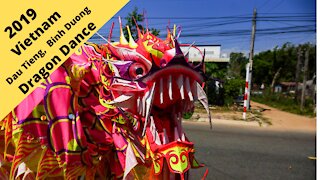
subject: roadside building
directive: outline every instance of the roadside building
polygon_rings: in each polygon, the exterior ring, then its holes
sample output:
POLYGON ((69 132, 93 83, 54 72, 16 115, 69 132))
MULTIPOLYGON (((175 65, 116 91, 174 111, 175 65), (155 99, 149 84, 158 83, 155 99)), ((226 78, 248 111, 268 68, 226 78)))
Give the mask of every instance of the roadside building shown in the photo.
MULTIPOLYGON (((184 54, 185 54, 189 61, 195 64, 197 64, 202 61, 202 56, 203 55, 205 50, 205 57, 204 61, 206 64, 211 63, 216 63, 220 67, 226 68, 227 67, 229 63, 229 59, 226 54, 222 54, 221 51, 221 45, 194 45, 197 47, 191 47, 187 46, 187 47, 182 46, 181 49, 184 54)), ((213 77, 209 75, 211 77, 208 77, 206 85, 207 85, 206 91, 209 99, 209 104, 214 105, 222 105, 224 104, 223 93, 224 95, 223 81, 217 77, 213 77)))
POLYGON ((230 60, 225 54, 221 54, 221 45, 194 45, 198 47, 197 48, 193 47, 181 47, 181 49, 185 55, 186 55, 190 62, 200 62, 202 59, 202 55, 200 54, 203 54, 205 49, 205 62, 225 63, 229 63, 229 59, 230 60))
MULTIPOLYGON (((294 82, 280 82, 275 86, 274 91, 274 92, 278 93, 293 94, 295 93, 296 87, 296 83, 294 82)), ((311 97, 313 96, 315 92, 316 84, 315 78, 312 79, 307 81, 306 84, 306 92, 305 92, 307 96, 311 97)), ((298 83, 298 93, 301 93, 302 88, 303 84, 302 83, 298 83)))

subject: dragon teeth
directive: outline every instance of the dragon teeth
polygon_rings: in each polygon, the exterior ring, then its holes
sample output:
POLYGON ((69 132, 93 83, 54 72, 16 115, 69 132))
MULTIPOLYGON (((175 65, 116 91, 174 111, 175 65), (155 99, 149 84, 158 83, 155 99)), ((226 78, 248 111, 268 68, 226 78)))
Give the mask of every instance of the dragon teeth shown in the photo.
POLYGON ((137 111, 139 115, 141 115, 143 111, 143 103, 141 98, 139 96, 137 99, 137 111))
POLYGON ((183 75, 180 75, 177 80, 177 83, 180 93, 182 101, 184 98, 184 92, 183 79, 183 75))
POLYGON ((106 103, 110 105, 114 105, 118 107, 124 108, 128 108, 133 109, 134 107, 134 103, 130 102, 130 98, 131 99, 135 96, 133 95, 121 95, 111 101, 107 101, 106 103))
POLYGON ((191 91, 193 95, 194 101, 198 100, 197 88, 197 84, 199 84, 195 81, 193 81, 192 84, 191 89, 192 87, 191 91))
POLYGON ((157 131, 154 121, 153 116, 150 116, 150 130, 153 136, 153 138, 156 144, 161 145, 161 139, 160 141, 159 133, 157 131))
POLYGON ((140 105, 141 107, 140 102, 140 98, 137 98, 137 111, 139 115, 140 113, 140 105))
POLYGON ((182 133, 181 141, 182 139, 182 141, 186 141, 185 133, 182 133))
POLYGON ((145 115, 146 113, 146 118, 148 118, 150 114, 152 102, 153 100, 155 89, 155 87, 156 83, 154 83, 150 91, 150 93, 148 97, 146 99, 146 110, 145 115))
POLYGON ((163 135, 162 140, 163 144, 165 144, 169 143, 169 139, 167 135, 166 130, 167 129, 163 128, 163 135))
POLYGON ((169 87, 168 92, 170 100, 173 100, 172 93, 172 76, 170 75, 168 79, 168 89, 169 87))
POLYGON ((183 130, 182 129, 182 112, 179 112, 177 116, 177 125, 179 136, 180 137, 182 137, 183 130))
POLYGON ((160 87, 159 86, 160 90, 159 89, 160 92, 160 104, 163 104, 163 80, 161 77, 159 85, 160 87))
POLYGON ((188 96, 191 102, 192 101, 194 100, 193 97, 190 87, 189 77, 186 77, 185 82, 185 86, 188 96))
POLYGON ((177 141, 181 141, 181 139, 180 139, 177 127, 175 127, 174 130, 174 139, 177 141))
POLYGON ((145 113, 146 105, 145 100, 143 97, 141 103, 142 101, 142 109, 141 114, 144 118, 145 117, 145 113))
POLYGON ((111 105, 116 105, 114 104, 119 105, 121 103, 122 103, 128 100, 133 96, 131 95, 122 95, 116 98, 112 101, 108 102, 107 103, 111 105))
POLYGON ((146 128, 149 118, 151 110, 151 106, 153 101, 155 86, 156 84, 155 81, 152 87, 146 94, 143 98, 145 103, 144 102, 145 106, 144 111, 143 110, 143 115, 145 115, 145 121, 144 128, 142 134, 145 135, 146 128))

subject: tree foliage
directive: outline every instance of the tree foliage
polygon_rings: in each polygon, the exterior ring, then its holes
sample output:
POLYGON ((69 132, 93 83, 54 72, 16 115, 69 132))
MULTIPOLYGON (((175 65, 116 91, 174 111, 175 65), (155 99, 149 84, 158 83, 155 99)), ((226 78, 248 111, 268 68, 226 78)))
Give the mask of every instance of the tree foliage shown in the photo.
MULTIPOLYGON (((253 77, 252 79, 253 83, 258 84, 264 83, 268 85, 271 85, 273 79, 277 71, 281 68, 279 78, 275 81, 280 82, 284 81, 291 82, 295 82, 295 76, 296 68, 298 53, 298 49, 301 48, 303 53, 305 52, 306 48, 310 48, 309 63, 309 71, 307 79, 311 79, 316 72, 316 57, 315 46, 308 43, 300 45, 294 45, 290 43, 286 43, 280 47, 276 47, 271 50, 261 52, 254 56, 253 71, 253 77)), ((302 70, 303 64, 302 62, 299 66, 302 70)), ((299 81, 302 81, 301 76, 299 76, 299 81)), ((304 55, 302 58, 304 59, 304 55)))
MULTIPOLYGON (((308 47, 309 51, 309 70, 307 80, 312 79, 316 72, 316 46, 308 43, 299 45, 294 45, 290 43, 285 43, 280 47, 276 47, 272 49, 258 53, 254 56, 253 65, 252 85, 257 84, 259 87, 263 82, 265 86, 270 86, 274 80, 274 84, 281 82, 294 82, 297 64, 298 51, 299 47, 303 53, 301 61, 299 65, 299 73, 298 81, 302 83, 303 66, 305 56, 305 52, 308 47), (278 75, 276 77, 277 71, 278 75)), ((225 104, 230 104, 232 99, 244 92, 246 64, 248 63, 248 58, 243 53, 235 52, 230 53, 230 61, 228 65, 217 63, 206 63, 206 75, 211 78, 208 80, 217 79, 223 82, 223 94, 219 94, 218 96, 223 96, 225 104)), ((214 83, 208 82, 208 92, 210 102, 216 102, 210 98, 217 98, 214 94, 216 91, 214 83)))
POLYGON ((248 62, 248 58, 242 53, 237 52, 234 52, 230 53, 230 61, 229 65, 228 72, 229 77, 241 78, 245 78, 246 72, 246 65, 248 62))
POLYGON ((205 72, 208 77, 215 78, 224 79, 226 77, 227 69, 227 64, 225 63, 217 63, 212 62, 208 63, 205 63, 206 68, 205 72))

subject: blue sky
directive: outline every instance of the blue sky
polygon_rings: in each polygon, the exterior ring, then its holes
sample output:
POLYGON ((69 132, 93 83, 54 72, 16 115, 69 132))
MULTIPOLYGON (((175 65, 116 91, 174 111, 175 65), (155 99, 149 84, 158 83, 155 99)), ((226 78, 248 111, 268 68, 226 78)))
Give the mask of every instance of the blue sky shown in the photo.
MULTIPOLYGON (((128 4, 117 13, 115 17, 119 16, 124 17, 137 6, 141 14, 144 9, 147 15, 149 27, 160 29, 161 31, 160 35, 162 36, 166 33, 165 29, 169 21, 171 25, 176 24, 182 26, 182 32, 179 41, 185 43, 191 43, 195 41, 196 44, 220 44, 222 53, 241 52, 248 54, 250 47, 250 41, 253 9, 257 8, 257 31, 255 45, 255 53, 267 50, 283 44, 287 42, 298 44, 307 42, 316 43, 316 4, 315 0, 226 0, 222 1, 206 0, 131 0, 128 4)), ((106 37, 110 28, 111 22, 115 22, 116 25, 113 33, 114 41, 118 40, 119 29, 116 17, 112 19, 103 26, 98 32, 106 37)), ((98 38, 95 35, 93 39, 98 38)), ((97 42, 104 42, 98 40, 97 42)))

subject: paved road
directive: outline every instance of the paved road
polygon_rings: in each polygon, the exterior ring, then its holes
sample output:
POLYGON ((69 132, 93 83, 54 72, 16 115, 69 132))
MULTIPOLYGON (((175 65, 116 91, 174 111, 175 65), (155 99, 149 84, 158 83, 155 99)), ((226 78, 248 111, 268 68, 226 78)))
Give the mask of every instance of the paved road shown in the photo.
MULTIPOLYGON (((315 156, 315 132, 304 133, 273 131, 259 127, 248 127, 241 125, 229 125, 217 123, 213 131, 210 130, 207 123, 191 122, 184 122, 184 128, 189 139, 195 143, 196 151, 196 156, 199 161, 207 165, 209 172, 207 179, 217 179, 221 180, 236 179, 257 179, 261 180, 268 179, 272 180, 281 179, 299 179, 303 180, 314 179, 316 170, 315 166, 316 162, 307 158, 310 156, 315 156)), ((200 179, 206 168, 202 168, 191 172, 191 179, 200 179)))

